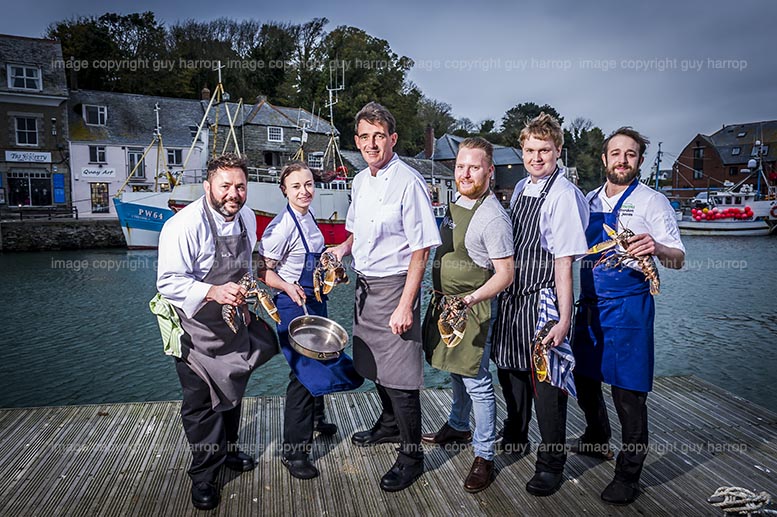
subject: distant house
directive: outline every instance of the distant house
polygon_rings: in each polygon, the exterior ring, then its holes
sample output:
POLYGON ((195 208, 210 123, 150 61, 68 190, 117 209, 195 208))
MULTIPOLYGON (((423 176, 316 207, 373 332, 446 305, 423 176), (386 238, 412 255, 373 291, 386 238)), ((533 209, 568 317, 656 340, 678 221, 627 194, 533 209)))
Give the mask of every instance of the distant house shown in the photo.
POLYGON ((5 35, 0 35, 0 117, 8 129, 0 134, 0 205, 19 207, 35 206, 42 207, 67 207, 70 203, 70 173, 67 157, 67 89, 64 69, 56 65, 62 63, 61 45, 55 41, 5 35))
MULTIPOLYGON (((747 178, 746 174, 753 172, 748 169, 748 160, 760 158, 765 175, 774 183, 777 178, 777 120, 729 125, 725 125, 718 131, 710 135, 697 134, 685 147, 675 163, 671 189, 676 195, 690 199, 697 193, 710 189, 720 189, 728 182, 735 184, 747 178)), ((758 178, 754 173, 745 183, 757 186, 758 178)))
MULTIPOLYGON (((235 136, 241 149, 247 156, 251 166, 259 168, 279 168, 295 155, 300 146, 304 142, 305 159, 312 168, 323 168, 322 160, 333 129, 326 120, 301 108, 293 108, 274 105, 268 102, 265 96, 258 96, 255 103, 239 107, 237 103, 230 102, 221 104, 218 110, 212 109, 208 119, 212 126, 218 123, 218 140, 225 143, 229 132, 229 120, 231 116, 235 130, 235 136)), ((335 138, 339 138, 339 133, 334 129, 335 138)))
MULTIPOLYGON (((73 174, 73 202, 77 207, 81 217, 117 217, 111 199, 119 190, 140 191, 166 190, 171 187, 165 170, 179 176, 205 110, 198 99, 181 99, 101 91, 73 90, 69 96, 70 157, 73 174), (161 154, 159 144, 153 145, 157 121, 157 106, 161 136, 161 154)), ((187 175, 199 179, 206 165, 207 149, 207 131, 198 137, 186 167, 187 175)))
MULTIPOLYGON (((505 203, 510 199, 514 187, 526 174, 521 150, 513 147, 494 145, 494 164, 495 168, 494 179, 494 190, 500 200, 505 203)), ((415 158, 427 158, 444 165, 453 171, 454 167, 459 145, 465 138, 446 133, 437 139, 436 138, 432 153, 431 146, 427 143, 425 150, 418 154, 415 158)), ((427 129, 427 141, 430 136, 427 129)))
MULTIPOLYGON (((424 158, 400 156, 401 160, 417 170, 424 178, 429 186, 430 196, 433 204, 438 204, 443 205, 453 200, 457 191, 452 170, 445 165, 424 158)), ((344 150, 340 152, 348 166, 349 171, 349 175, 354 175, 368 167, 359 151, 348 151, 344 150)))

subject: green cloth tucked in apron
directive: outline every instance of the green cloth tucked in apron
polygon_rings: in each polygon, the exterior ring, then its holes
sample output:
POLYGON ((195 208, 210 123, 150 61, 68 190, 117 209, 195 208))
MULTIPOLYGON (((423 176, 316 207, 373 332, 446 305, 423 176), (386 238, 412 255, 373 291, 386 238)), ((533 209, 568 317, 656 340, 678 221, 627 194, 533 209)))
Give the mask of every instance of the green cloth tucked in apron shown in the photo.
POLYGON ((156 315, 163 343, 164 353, 181 359, 181 338, 184 332, 181 326, 180 319, 170 302, 157 293, 149 302, 149 307, 152 313, 156 315))
POLYGON ((432 269, 433 287, 435 292, 430 302, 425 316, 423 332, 424 339, 423 344, 427 362, 435 368, 469 377, 473 377, 477 375, 481 362, 490 323, 491 313, 490 299, 480 302, 469 308, 464 337, 458 345, 449 349, 439 335, 438 320, 441 312, 439 301, 442 295, 451 295, 466 296, 482 286, 493 275, 492 271, 477 265, 470 257, 465 246, 465 235, 471 219, 489 192, 485 196, 481 197, 471 210, 449 203, 447 214, 440 227, 440 232, 442 243, 436 250, 432 269))

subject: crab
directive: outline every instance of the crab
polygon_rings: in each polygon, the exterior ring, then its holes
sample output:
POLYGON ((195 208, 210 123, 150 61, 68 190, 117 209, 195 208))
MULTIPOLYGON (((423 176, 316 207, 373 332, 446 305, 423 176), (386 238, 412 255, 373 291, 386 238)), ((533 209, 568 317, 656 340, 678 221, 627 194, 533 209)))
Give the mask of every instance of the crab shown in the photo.
POLYGON ((322 295, 328 294, 337 284, 349 284, 349 278, 341 261, 337 259, 335 255, 330 252, 324 252, 321 256, 318 264, 314 270, 313 275, 313 285, 315 297, 318 302, 322 302, 322 295))
POLYGON ((442 339, 448 348, 452 348, 458 345, 461 341, 465 332, 468 314, 468 306, 461 296, 449 295, 440 297, 439 305, 441 312, 438 321, 438 328, 442 339))
MULTIPOLYGON (((247 292, 245 297, 246 301, 250 303, 251 310, 257 315, 260 304, 271 318, 277 323, 281 322, 280 316, 270 294, 266 291, 258 287, 256 280, 249 271, 237 282, 240 286, 245 288, 247 292)), ((238 306, 226 304, 222 306, 222 317, 231 330, 236 334, 238 331, 238 306)))

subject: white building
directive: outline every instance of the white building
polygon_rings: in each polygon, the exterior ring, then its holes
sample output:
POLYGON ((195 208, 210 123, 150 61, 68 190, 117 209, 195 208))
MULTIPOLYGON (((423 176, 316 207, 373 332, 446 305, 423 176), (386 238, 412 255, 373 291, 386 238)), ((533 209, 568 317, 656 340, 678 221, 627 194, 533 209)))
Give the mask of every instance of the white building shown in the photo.
MULTIPOLYGON (((197 99, 180 99, 121 93, 82 90, 70 91, 69 106, 69 120, 70 138, 69 150, 72 173, 72 200, 81 218, 117 218, 111 198, 122 190, 132 192, 170 190, 167 169, 173 174, 180 174, 196 133, 197 126, 204 115, 204 105, 197 99), (157 119, 157 106, 162 145, 155 139, 157 119)), ((207 132, 201 132, 186 165, 186 171, 201 171, 205 169, 207 157, 207 132)))

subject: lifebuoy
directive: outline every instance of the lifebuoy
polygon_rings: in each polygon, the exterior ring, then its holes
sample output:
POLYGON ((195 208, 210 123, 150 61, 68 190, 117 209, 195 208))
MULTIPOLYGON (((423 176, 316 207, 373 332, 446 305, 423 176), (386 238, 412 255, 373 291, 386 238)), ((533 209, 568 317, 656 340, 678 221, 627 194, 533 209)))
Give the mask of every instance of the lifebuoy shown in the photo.
POLYGON ((771 217, 777 219, 777 204, 773 205, 772 206, 770 213, 771 217))

